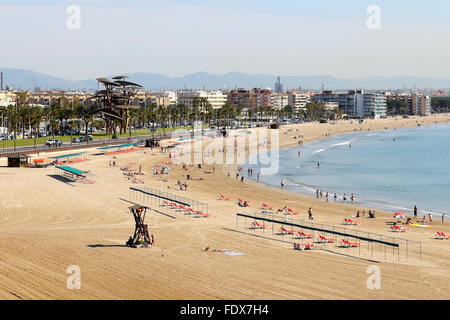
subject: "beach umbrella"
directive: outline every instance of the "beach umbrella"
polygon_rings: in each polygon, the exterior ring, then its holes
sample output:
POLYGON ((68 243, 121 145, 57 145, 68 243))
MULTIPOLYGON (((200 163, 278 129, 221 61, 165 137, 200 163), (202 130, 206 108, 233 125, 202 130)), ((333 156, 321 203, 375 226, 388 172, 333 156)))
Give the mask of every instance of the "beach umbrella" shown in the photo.
POLYGON ((394 218, 399 219, 405 218, 405 215, 407 215, 403 212, 399 212, 401 211, 394 213, 394 218))

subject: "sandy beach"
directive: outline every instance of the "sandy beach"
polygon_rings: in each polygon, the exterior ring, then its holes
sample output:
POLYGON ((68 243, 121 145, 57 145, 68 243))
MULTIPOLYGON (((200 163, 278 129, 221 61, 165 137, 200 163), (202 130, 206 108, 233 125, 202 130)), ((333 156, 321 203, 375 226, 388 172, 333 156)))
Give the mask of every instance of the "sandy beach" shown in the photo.
MULTIPOLYGON (((349 256, 346 249, 327 250, 326 246, 317 245, 316 250, 304 251, 293 250, 293 240, 288 237, 268 236, 268 232, 243 230, 242 224, 236 229, 236 213, 255 214, 265 202, 276 208, 290 207, 300 212, 298 219, 306 219, 308 207, 313 207, 315 222, 342 227, 342 220, 368 208, 326 201, 286 190, 274 189, 252 181, 235 179, 235 166, 217 166, 190 167, 186 170, 156 149, 147 149, 116 156, 116 167, 109 166, 110 156, 98 155, 98 150, 86 149, 91 160, 72 165, 78 169, 88 170, 100 178, 97 184, 86 184, 63 181, 56 175, 54 168, 6 168, 6 159, 0 159, 0 299, 450 299, 450 241, 433 239, 436 232, 450 233, 450 223, 442 224, 438 218, 426 228, 411 228, 410 233, 394 234, 386 223, 393 222, 392 213, 377 210, 377 219, 360 218, 358 230, 421 242, 421 261, 412 260, 399 263, 349 256), (134 220, 128 209, 132 202, 153 207, 131 196, 129 188, 146 186, 207 203, 211 218, 189 218, 160 207, 148 211, 146 222, 156 241, 152 248, 128 248, 123 245, 134 230, 134 220), (73 291, 67 288, 67 266, 78 265, 81 271, 81 288, 73 291), (367 267, 377 265, 381 271, 381 289, 367 289, 367 267), (144 184, 134 184, 122 174, 120 168, 128 164, 136 170, 142 167, 144 184), (152 175, 152 168, 165 163, 172 169, 164 177, 152 175), (227 249, 243 254, 238 256, 226 255, 213 249, 227 249), (176 190, 178 180, 188 182, 187 191, 176 190), (242 208, 237 205, 237 198, 248 200, 250 207, 242 208), (233 199, 226 201, 217 199, 220 194, 233 199), (186 174, 200 180, 186 180, 186 174)), ((298 145, 300 131, 304 143, 334 135, 357 131, 391 129, 450 121, 450 115, 434 115, 429 117, 393 118, 379 120, 345 121, 324 124, 312 123, 283 126, 280 130, 280 148, 298 145)), ((33 158, 51 156, 41 154, 33 158)))

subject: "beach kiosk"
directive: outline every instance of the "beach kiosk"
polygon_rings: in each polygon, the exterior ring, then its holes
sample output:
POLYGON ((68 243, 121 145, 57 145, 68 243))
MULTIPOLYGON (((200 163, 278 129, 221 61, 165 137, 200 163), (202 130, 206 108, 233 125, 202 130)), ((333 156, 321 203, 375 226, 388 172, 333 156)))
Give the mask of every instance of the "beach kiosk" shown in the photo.
POLYGON ((8 156, 8 167, 27 167, 29 166, 29 162, 30 156, 23 154, 17 153, 19 154, 8 156))
POLYGON ((135 222, 135 228, 134 235, 127 240, 126 246, 135 248, 139 245, 142 247, 152 246, 153 242, 153 237, 151 238, 148 232, 148 225, 144 223, 147 207, 137 205, 133 205, 135 206, 129 207, 130 211, 133 215, 135 222))

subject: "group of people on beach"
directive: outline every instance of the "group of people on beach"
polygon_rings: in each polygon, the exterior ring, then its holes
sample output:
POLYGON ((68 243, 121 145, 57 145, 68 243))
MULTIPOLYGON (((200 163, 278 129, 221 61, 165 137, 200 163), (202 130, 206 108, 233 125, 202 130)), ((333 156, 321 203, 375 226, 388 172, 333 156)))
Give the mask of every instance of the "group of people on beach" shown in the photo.
MULTIPOLYGON (((329 202, 330 194, 328 191, 324 193, 323 190, 317 189, 316 190, 316 198, 321 198, 321 199, 325 198, 327 202, 328 200, 329 202)), ((351 193, 350 200, 353 205, 354 203, 355 197, 353 193, 351 193)), ((347 197, 346 193, 344 193, 342 199, 343 199, 343 203, 346 203, 347 201, 347 197)), ((337 202, 338 195, 336 194, 338 193, 334 193, 333 197, 335 202, 337 202)))
MULTIPOLYGON (((368 211, 368 218, 376 218, 376 212, 374 210, 370 209, 368 211)), ((365 214, 365 210, 364 210, 361 212, 358 210, 355 217, 358 218, 367 216, 365 214)))
MULTIPOLYGON (((416 205, 415 205, 413 210, 414 218, 416 219, 418 215, 418 209, 416 205)), ((443 223, 445 222, 445 218, 446 214, 444 213, 442 213, 441 218, 441 222, 443 223)), ((429 212, 428 217, 429 223, 432 224, 432 214, 430 213, 429 212)), ((424 224, 426 223, 426 215, 423 215, 423 217, 421 223, 424 224)))

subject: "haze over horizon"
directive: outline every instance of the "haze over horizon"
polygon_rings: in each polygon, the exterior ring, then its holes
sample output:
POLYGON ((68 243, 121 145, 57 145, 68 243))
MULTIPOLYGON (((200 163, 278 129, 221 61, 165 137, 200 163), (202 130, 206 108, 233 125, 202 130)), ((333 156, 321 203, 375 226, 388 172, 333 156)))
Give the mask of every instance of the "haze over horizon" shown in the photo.
POLYGON ((0 27, 4 30, 2 42, 9 45, 0 54, 0 66, 8 68, 26 69, 70 80, 86 80, 105 75, 129 73, 153 73, 176 77, 202 72, 218 75, 234 72, 288 76, 307 76, 328 75, 343 79, 376 76, 386 77, 407 76, 438 78, 449 78, 450 66, 447 62, 450 46, 445 40, 450 30, 448 19, 450 3, 440 0, 425 2, 400 0, 395 2, 384 0, 349 0, 344 3, 331 0, 302 2, 291 0, 278 1, 224 0, 209 1, 203 0, 152 0, 148 1, 136 0, 121 2, 110 0, 40 0, 4 0, 0 6, 0 27), (80 29, 67 29, 67 7, 77 4, 81 11, 80 29), (381 11, 381 29, 367 29, 369 15, 366 8, 377 5, 381 11))

